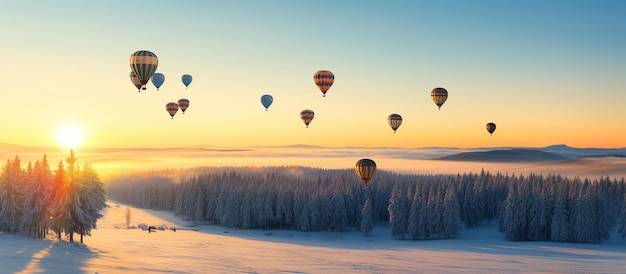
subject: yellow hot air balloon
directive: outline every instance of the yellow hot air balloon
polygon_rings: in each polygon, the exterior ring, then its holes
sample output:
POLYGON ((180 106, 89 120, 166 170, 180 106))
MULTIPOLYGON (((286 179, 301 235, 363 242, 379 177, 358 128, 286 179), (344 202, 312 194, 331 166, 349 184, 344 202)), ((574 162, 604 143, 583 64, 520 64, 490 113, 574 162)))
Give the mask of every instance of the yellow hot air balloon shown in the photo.
POLYGON ((170 114, 172 119, 177 112, 179 108, 178 104, 174 102, 170 102, 166 104, 166 111, 170 114))
POLYGON ((189 100, 184 98, 178 100, 178 105, 183 114, 184 114, 189 105, 189 100))
POLYGON ((431 97, 434 102, 439 108, 440 109, 443 104, 444 104, 448 97, 448 93, 446 89, 444 88, 439 87, 434 89, 431 92, 431 97))
POLYGON ((355 166, 355 170, 357 175, 361 178, 363 182, 366 186, 373 176, 376 170, 376 164, 373 160, 369 159, 361 159, 359 160, 358 160, 355 166))
POLYGON ((490 122, 486 124, 486 128, 488 132, 489 132, 491 136, 492 134, 496 129, 496 124, 492 122, 490 122))
POLYGON ((394 132, 395 133, 397 129, 398 129, 402 122, 402 118, 401 115, 397 114, 392 114, 388 116, 388 123, 394 132))
POLYGON ((321 70, 316 72, 315 71, 313 78, 315 83, 320 90, 323 94, 324 98, 328 90, 332 85, 334 81, 334 74, 331 72, 327 70, 321 70))
POLYGON ((158 64, 158 58, 154 53, 145 50, 137 51, 130 56, 130 65, 131 69, 135 74, 138 78, 142 86, 145 86, 155 72, 157 68, 158 64))
POLYGON ((312 110, 306 109, 304 110, 302 110, 300 114, 301 119, 302 119, 308 129, 308 126, 314 117, 314 113, 312 110))

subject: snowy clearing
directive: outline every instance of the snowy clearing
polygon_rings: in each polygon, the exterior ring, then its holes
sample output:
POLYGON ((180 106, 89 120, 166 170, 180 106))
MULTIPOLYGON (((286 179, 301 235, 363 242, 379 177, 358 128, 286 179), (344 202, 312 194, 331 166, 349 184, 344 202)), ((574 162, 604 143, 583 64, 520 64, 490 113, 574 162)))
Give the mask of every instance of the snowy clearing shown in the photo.
POLYGON ((384 273, 535 273, 543 272, 556 273, 626 273, 626 241, 613 234, 609 240, 599 244, 581 244, 546 242, 514 242, 506 241, 495 225, 463 230, 460 238, 448 240, 413 241, 392 239, 388 227, 376 227, 371 236, 365 237, 359 232, 336 233, 326 232, 305 232, 289 230, 251 230, 229 229, 221 226, 203 225, 192 227, 169 212, 131 208, 131 225, 145 224, 168 227, 176 226, 177 230, 160 230, 150 233, 146 230, 125 228, 125 214, 127 206, 109 201, 98 224, 98 229, 93 231, 91 237, 86 237, 83 244, 52 240, 36 240, 19 235, 1 233, 0 265, 5 273, 28 273, 45 272, 68 273, 117 273, 121 272, 162 273, 384 273))

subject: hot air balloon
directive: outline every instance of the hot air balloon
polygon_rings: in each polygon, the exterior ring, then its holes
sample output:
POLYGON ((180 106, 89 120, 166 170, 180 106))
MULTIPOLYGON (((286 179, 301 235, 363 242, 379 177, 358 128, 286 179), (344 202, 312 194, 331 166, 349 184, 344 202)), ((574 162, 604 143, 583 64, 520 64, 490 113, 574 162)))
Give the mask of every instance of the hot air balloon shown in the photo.
POLYGON ((158 60, 157 56, 153 53, 145 50, 141 50, 134 53, 130 56, 130 65, 131 69, 135 74, 138 78, 142 86, 145 86, 156 70, 158 65, 158 60))
POLYGON ((178 104, 174 102, 170 102, 166 104, 166 108, 167 112, 171 115, 172 119, 177 112, 179 108, 178 104))
POLYGON ((308 126, 314 117, 314 113, 312 110, 306 109, 302 111, 301 110, 300 116, 308 129, 308 126))
POLYGON ((431 91, 431 95, 432 99, 434 102, 439 108, 440 109, 447 99, 448 95, 448 93, 446 89, 439 87, 437 88, 436 88, 431 91))
POLYGON ((496 129, 496 124, 492 122, 490 122, 486 124, 486 128, 488 132, 489 132, 491 136, 492 134, 496 129))
POLYGON ((151 80, 153 84, 157 89, 157 91, 159 90, 160 86, 164 83, 165 79, 165 78, 164 74, 160 73, 154 73, 151 80))
POLYGON ((376 170, 376 164, 373 160, 369 159, 361 159, 357 161, 355 168, 356 173, 362 180, 366 187, 371 178, 372 178, 376 170))
POLYGON ((184 98, 178 100, 178 105, 180 109, 183 113, 184 114, 189 105, 189 100, 184 98))
POLYGON ((334 81, 334 77, 333 73, 327 70, 322 70, 315 72, 313 78, 315 83, 323 94, 323 98, 325 95, 328 90, 332 85, 334 81))
POLYGON ((262 95, 260 100, 261 100, 262 105, 266 108, 266 112, 270 106, 273 102, 273 97, 271 95, 267 94, 263 95, 262 95))
MULTIPOLYGON (((142 85, 138 78, 135 74, 135 73, 131 71, 129 76, 132 83, 137 87, 139 93, 141 91, 142 87, 142 85)), ((145 90, 145 86, 143 89, 145 90)))
POLYGON ((388 116, 388 123, 395 133, 397 129, 398 129, 402 122, 402 118, 401 115, 397 114, 392 114, 388 116))
POLYGON ((183 74, 181 78, 182 82, 186 87, 187 89, 188 87, 192 81, 192 76, 188 74, 183 74))

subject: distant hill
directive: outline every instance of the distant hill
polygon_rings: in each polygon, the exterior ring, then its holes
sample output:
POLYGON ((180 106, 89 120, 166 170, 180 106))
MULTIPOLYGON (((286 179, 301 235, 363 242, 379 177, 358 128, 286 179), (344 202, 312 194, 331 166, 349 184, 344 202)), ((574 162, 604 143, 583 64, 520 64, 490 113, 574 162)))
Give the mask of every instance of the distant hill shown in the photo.
POLYGON ((493 162, 524 162, 547 161, 563 160, 567 158, 558 154, 534 149, 509 149, 505 150, 496 150, 472 152, 467 152, 449 155, 437 158, 438 160, 461 161, 470 161, 493 162))

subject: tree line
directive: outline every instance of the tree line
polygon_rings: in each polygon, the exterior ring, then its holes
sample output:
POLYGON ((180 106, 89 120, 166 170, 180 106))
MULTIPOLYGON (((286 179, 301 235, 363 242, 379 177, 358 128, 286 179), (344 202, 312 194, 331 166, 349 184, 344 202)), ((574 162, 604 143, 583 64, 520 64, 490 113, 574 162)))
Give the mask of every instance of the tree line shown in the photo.
POLYGON ((169 170, 140 173, 117 177, 106 184, 108 194, 118 201, 146 208, 169 210, 186 220, 216 224, 228 227, 248 229, 295 229, 303 231, 361 231, 368 235, 376 225, 389 225, 393 237, 400 239, 442 239, 458 237, 463 227, 470 228, 497 221, 500 230, 508 240, 519 241, 536 240, 547 241, 596 243, 607 239, 611 230, 617 225, 619 234, 626 238, 626 182, 605 177, 592 180, 549 175, 531 174, 527 176, 485 172, 453 175, 410 175, 379 171, 366 188, 351 170, 334 170, 299 167, 231 168, 211 168, 177 171, 169 170))
POLYGON ((103 184, 100 180, 96 171, 89 163, 79 166, 73 149, 65 161, 61 161, 53 172, 45 154, 42 160, 37 160, 33 165, 30 161, 24 169, 19 157, 7 160, 0 174, 0 230, 16 233, 26 229, 31 237, 44 239, 49 232, 54 232, 60 240, 63 233, 66 235, 70 242, 74 241, 74 233, 79 234, 81 244, 85 235, 90 235, 91 230, 96 228, 96 222, 102 216, 100 212, 105 206, 106 199, 103 184))

